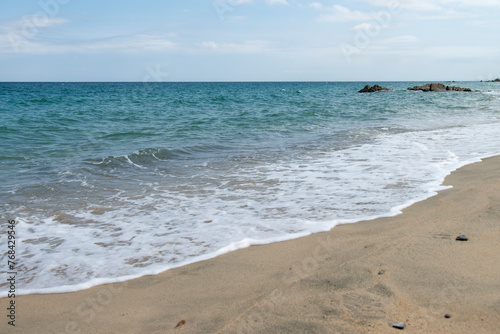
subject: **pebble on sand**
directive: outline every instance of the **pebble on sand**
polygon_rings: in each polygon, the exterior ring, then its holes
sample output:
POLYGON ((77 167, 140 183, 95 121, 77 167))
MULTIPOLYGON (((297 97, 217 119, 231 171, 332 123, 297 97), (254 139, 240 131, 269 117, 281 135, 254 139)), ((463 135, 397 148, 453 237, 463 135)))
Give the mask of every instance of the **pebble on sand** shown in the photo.
POLYGON ((445 318, 448 318, 446 319, 451 318, 451 315, 449 314, 445 314, 445 318))
POLYGON ((180 320, 182 321, 179 321, 175 327, 176 328, 180 327, 186 324, 186 321, 184 320, 180 320))
POLYGON ((468 241, 468 237, 465 235, 460 235, 455 239, 458 241, 468 241))
POLYGON ((404 323, 402 322, 398 322, 394 324, 393 325, 392 327, 403 330, 405 327, 404 323))

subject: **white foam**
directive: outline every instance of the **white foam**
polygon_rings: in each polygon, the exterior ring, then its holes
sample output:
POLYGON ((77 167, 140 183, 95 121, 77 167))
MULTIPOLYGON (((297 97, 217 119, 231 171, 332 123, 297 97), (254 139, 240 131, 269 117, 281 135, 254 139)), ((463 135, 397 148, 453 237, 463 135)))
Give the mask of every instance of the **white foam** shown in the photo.
POLYGON ((139 165, 130 160, 129 156, 127 155, 122 156, 126 159, 127 163, 131 164, 132 165, 141 169, 147 169, 147 167, 139 165))
POLYGON ((489 95, 500 96, 500 90, 491 90, 483 92, 485 94, 489 95))
POLYGON ((220 171, 210 165, 198 166, 200 171, 191 184, 184 185, 182 189, 163 181, 161 174, 155 182, 144 183, 141 192, 121 191, 103 201, 90 206, 65 211, 74 225, 57 217, 18 217, 18 253, 21 260, 19 294, 70 292, 101 284, 123 281, 145 275, 150 275, 253 245, 282 241, 330 229, 337 225, 399 214, 403 208, 434 195, 444 188, 441 184, 445 177, 459 167, 499 153, 499 124, 488 124, 431 131, 420 131, 391 134, 381 134, 370 143, 335 151, 310 152, 305 151, 292 157, 284 157, 271 161, 253 161, 247 157, 235 162, 228 170, 220 171))

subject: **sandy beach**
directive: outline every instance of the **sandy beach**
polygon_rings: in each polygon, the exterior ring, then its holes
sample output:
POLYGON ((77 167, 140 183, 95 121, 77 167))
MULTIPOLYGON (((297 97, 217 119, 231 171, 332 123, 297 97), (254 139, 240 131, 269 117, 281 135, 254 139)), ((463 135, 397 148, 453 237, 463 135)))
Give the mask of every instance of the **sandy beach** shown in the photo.
POLYGON ((9 326, 7 316, 8 299, 1 299, 3 313, 0 333, 290 333, 396 333, 401 331, 391 326, 403 321, 406 333, 500 333, 500 157, 493 157, 478 163, 466 166, 451 174, 443 184, 454 186, 408 208, 399 216, 334 227, 330 232, 316 234, 295 240, 243 249, 213 259, 124 283, 100 286, 80 292, 64 294, 16 296, 16 327, 9 326), (467 235, 469 241, 455 241, 458 235, 467 235))

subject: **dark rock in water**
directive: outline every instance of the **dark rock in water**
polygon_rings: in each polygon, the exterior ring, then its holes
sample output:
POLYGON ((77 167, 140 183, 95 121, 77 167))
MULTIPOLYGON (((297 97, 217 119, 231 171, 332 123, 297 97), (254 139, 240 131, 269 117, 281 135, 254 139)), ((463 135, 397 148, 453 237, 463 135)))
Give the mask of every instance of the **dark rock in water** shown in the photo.
POLYGON ((463 88, 455 86, 446 86, 446 90, 449 91, 462 91, 469 92, 472 90, 469 88, 463 88))
POLYGON ((425 84, 427 85, 420 86, 416 86, 408 88, 408 90, 412 90, 416 91, 420 90, 426 92, 430 91, 430 88, 431 84, 425 84))
POLYGON ((468 237, 465 235, 460 235, 455 239, 458 241, 468 241, 468 237))
POLYGON ((359 91, 359 93, 368 93, 382 91, 387 91, 390 89, 382 87, 378 85, 374 85, 372 88, 370 85, 366 85, 364 88, 359 91))
POLYGON ((394 324, 393 325, 392 327, 403 330, 405 327, 404 323, 402 322, 398 322, 394 324))
POLYGON ((440 83, 431 83, 421 86, 416 86, 408 88, 408 90, 421 91, 427 92, 448 91, 465 91, 469 92, 472 90, 469 88, 463 88, 455 86, 446 86, 440 83))
POLYGON ((431 83, 430 86, 430 91, 442 91, 447 90, 447 87, 440 83, 431 83))
POLYGON ((494 80, 486 81, 487 82, 500 82, 500 78, 498 78, 494 80))
POLYGON ((449 314, 445 314, 445 318, 449 319, 450 317, 451 319, 451 315, 449 314))

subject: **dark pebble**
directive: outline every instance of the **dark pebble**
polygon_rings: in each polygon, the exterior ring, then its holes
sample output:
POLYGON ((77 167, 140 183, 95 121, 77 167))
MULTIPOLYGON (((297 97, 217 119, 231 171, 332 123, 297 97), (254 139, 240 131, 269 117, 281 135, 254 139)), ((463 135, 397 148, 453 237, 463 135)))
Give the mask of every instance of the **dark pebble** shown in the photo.
POLYGON ((182 321, 179 321, 175 327, 176 328, 180 327, 186 324, 186 321, 184 320, 180 320, 182 321))
POLYGON ((394 324, 393 325, 392 327, 402 330, 406 327, 405 326, 403 322, 398 322, 394 324))
POLYGON ((451 319, 451 315, 449 314, 445 314, 445 318, 449 319, 450 317, 451 319))
POLYGON ((378 272, 378 275, 382 275, 385 274, 385 270, 382 270, 378 272))
POLYGON ((457 237, 456 240, 459 241, 468 241, 468 237, 465 235, 461 235, 457 237))

